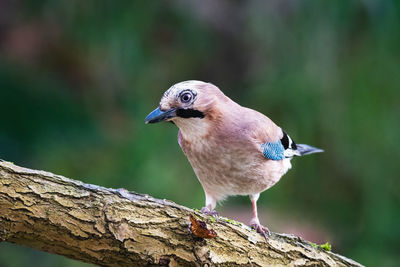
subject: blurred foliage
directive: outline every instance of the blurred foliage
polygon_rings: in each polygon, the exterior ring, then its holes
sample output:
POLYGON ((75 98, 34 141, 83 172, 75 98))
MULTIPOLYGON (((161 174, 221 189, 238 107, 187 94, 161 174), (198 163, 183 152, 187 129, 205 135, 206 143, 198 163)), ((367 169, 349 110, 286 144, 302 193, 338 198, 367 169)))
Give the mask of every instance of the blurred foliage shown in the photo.
MULTIPOLYGON (((191 79, 209 81, 217 85, 235 101, 266 114, 287 131, 295 141, 324 148, 326 153, 293 160, 294 167, 279 184, 261 196, 260 205, 322 226, 331 233, 333 250, 370 266, 395 266, 400 260, 400 205, 398 161, 400 157, 399 125, 400 105, 400 3, 394 0, 380 1, 298 1, 294 0, 252 1, 98 1, 2 0, 0 4, 0 157, 27 167, 46 170, 99 185, 126 189, 169 199, 186 206, 200 208, 204 202, 203 192, 191 168, 176 142, 177 129, 171 124, 145 126, 144 118, 157 104, 163 92, 176 82, 191 79)), ((5 243, 0 245, 0 266, 83 266, 85 264, 5 243)), ((250 205, 247 198, 231 198, 226 205, 250 205)), ((279 226, 270 225, 272 229, 279 231, 279 226)))

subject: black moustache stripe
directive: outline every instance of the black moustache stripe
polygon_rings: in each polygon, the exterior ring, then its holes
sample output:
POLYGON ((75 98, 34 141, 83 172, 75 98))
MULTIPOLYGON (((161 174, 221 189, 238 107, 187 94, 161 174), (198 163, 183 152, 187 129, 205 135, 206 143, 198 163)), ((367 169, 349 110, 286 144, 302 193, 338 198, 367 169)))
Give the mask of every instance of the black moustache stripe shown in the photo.
POLYGON ((176 115, 179 117, 184 118, 204 118, 205 116, 203 112, 197 110, 191 109, 179 109, 176 111, 176 115))

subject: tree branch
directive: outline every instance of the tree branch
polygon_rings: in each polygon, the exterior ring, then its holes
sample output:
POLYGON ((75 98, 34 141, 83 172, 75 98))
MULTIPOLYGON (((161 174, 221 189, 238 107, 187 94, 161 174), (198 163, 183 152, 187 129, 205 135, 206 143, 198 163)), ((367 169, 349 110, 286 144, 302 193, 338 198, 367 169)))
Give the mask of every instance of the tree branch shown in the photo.
POLYGON ((145 195, 87 184, 47 172, 22 168, 8 162, 0 161, 0 241, 10 242, 61 255, 74 259, 103 266, 146 266, 151 265, 188 266, 214 265, 225 266, 239 265, 244 266, 287 265, 298 266, 312 265, 333 266, 362 266, 357 263, 342 256, 314 247, 309 243, 293 235, 273 234, 267 242, 258 234, 247 227, 223 220, 216 221, 193 210, 166 200, 161 200, 145 195), (188 230, 190 214, 194 214, 217 232, 217 237, 210 239, 200 239, 193 236, 188 230))

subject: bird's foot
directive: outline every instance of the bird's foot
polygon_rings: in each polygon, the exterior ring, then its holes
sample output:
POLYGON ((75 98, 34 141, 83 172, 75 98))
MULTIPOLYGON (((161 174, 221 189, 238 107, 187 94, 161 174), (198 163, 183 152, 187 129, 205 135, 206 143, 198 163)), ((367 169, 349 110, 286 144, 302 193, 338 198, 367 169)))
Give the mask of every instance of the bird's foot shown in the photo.
POLYGON ((252 223, 250 226, 263 236, 266 240, 268 240, 268 236, 270 236, 271 235, 270 230, 266 227, 263 226, 259 223, 252 223))
POLYGON ((214 210, 210 210, 208 207, 204 207, 200 210, 203 214, 208 215, 215 217, 218 217, 218 213, 214 210))

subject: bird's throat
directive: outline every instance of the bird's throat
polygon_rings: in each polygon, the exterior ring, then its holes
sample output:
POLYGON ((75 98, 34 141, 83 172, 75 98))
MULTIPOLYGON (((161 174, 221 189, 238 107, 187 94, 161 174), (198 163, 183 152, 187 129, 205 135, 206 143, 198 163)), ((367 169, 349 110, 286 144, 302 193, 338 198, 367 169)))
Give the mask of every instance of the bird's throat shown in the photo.
POLYGON ((185 140, 192 142, 198 141, 209 134, 210 128, 210 123, 206 120, 208 119, 194 118, 186 118, 176 117, 173 121, 180 130, 185 140))

